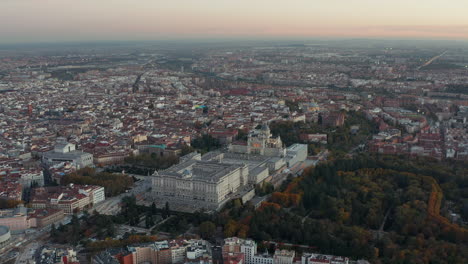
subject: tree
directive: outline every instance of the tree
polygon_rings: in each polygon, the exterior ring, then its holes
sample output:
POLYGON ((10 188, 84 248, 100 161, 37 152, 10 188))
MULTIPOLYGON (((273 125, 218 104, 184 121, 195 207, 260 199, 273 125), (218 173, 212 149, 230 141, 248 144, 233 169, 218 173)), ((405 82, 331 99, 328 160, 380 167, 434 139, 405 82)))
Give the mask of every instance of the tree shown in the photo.
POLYGON ((55 241, 57 237, 58 233, 58 232, 54 223, 52 223, 51 228, 50 235, 52 239, 53 240, 55 241))
POLYGON ((151 205, 151 214, 154 215, 157 213, 157 209, 154 201, 151 205))
POLYGON ((238 140, 247 141, 248 137, 248 132, 246 132, 246 131, 242 129, 238 129, 238 134, 236 138, 238 140))
POLYGON ((133 186, 133 180, 131 176, 120 174, 116 174, 105 172, 101 172, 97 173, 95 169, 91 168, 84 168, 72 173, 64 176, 61 181, 62 185, 67 185, 71 183, 77 184, 90 185, 96 185, 104 187, 106 196, 110 197, 122 193, 126 190, 133 186))
POLYGON ((130 156, 125 159, 125 161, 130 167, 127 166, 127 168, 133 171, 138 172, 138 174, 142 174, 144 175, 147 173, 139 172, 136 167, 142 167, 159 170, 160 169, 165 169, 179 162, 179 157, 175 155, 165 155, 161 156, 154 152, 150 154, 145 153, 135 156, 130 156))
POLYGON ((238 209, 242 206, 242 202, 240 198, 239 199, 235 199, 233 202, 234 208, 238 209))
POLYGON ((5 209, 14 208, 18 206, 20 204, 22 204, 22 201, 10 200, 4 199, 0 199, 0 209, 5 209))
MULTIPOLYGON (((252 213, 250 222, 245 222, 239 214, 227 214, 238 223, 236 235, 240 237, 245 236, 258 240, 275 240, 299 244, 312 244, 325 253, 350 256, 357 259, 364 258, 373 263, 430 263, 439 257, 446 261, 436 263, 467 263, 468 251, 466 244, 468 233, 439 214, 439 207, 444 207, 443 198, 458 205, 457 209, 461 210, 462 200, 448 199, 449 194, 456 197, 459 187, 450 180, 452 169, 440 170, 426 167, 434 167, 433 163, 424 164, 425 169, 418 168, 414 163, 398 158, 372 158, 366 155, 358 155, 352 158, 342 159, 322 164, 304 171, 296 184, 292 181, 278 190, 285 190, 273 194, 268 202, 264 202, 260 208, 252 213), (438 182, 433 177, 439 177, 440 189, 438 182), (446 187, 448 195, 443 192, 446 187)), ((224 229, 225 235, 233 235, 233 224, 226 219, 224 229)), ((229 207, 230 213, 234 207, 229 207)), ((460 175, 467 175, 461 171, 460 175)))
POLYGON ((192 147, 193 147, 203 152, 207 152, 218 148, 222 145, 219 142, 219 140, 215 138, 210 135, 206 134, 205 133, 202 137, 194 139, 191 143, 192 147))
POLYGON ((145 217, 145 224, 146 228, 149 228, 153 226, 154 225, 154 221, 152 216, 150 212, 148 212, 145 217))
POLYGON ((199 232, 200 236, 204 239, 211 239, 214 235, 216 231, 216 227, 214 223, 210 221, 204 221, 206 222, 202 222, 199 227, 199 232))
POLYGON ((109 237, 113 237, 115 235, 116 231, 116 230, 115 226, 113 222, 110 222, 107 229, 107 234, 109 237))
POLYGON ((191 153, 195 151, 196 150, 192 147, 187 145, 183 145, 181 149, 181 154, 179 155, 183 156, 191 153))
POLYGON ((231 219, 230 219, 224 227, 224 235, 227 239, 227 237, 232 237, 236 234, 238 229, 237 222, 231 219))
POLYGON ((166 201, 163 215, 163 218, 165 218, 169 217, 171 213, 170 212, 169 202, 166 201))
POLYGON ((70 239, 73 244, 76 244, 79 240, 81 235, 80 228, 80 221, 76 215, 75 214, 72 216, 71 223, 71 237, 70 239))

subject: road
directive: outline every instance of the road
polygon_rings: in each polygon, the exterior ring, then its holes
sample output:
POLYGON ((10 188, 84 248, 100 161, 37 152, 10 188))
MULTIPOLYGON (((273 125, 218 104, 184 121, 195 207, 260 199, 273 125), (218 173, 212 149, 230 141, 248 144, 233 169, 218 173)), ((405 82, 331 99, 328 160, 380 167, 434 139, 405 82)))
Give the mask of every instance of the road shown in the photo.
POLYGON ((309 167, 310 166, 315 165, 313 160, 310 160, 306 159, 305 161, 297 163, 297 164, 292 167, 288 169, 284 169, 282 172, 278 172, 272 175, 271 184, 276 187, 275 188, 281 185, 283 181, 287 179, 288 175, 291 174, 295 177, 300 176, 305 168, 309 167))
MULTIPOLYGON (((46 241, 49 236, 51 225, 38 229, 30 229, 24 234, 19 235, 15 235, 12 237, 13 241, 7 246, 0 251, 0 254, 3 255, 11 254, 16 249, 20 249, 18 256, 15 263, 17 264, 22 263, 29 263, 25 260, 30 259, 31 255, 30 249, 34 249, 34 252, 38 248, 42 246, 46 241)), ((65 225, 71 222, 71 216, 67 214, 60 222, 56 223, 56 226, 60 224, 65 225)), ((78 215, 80 218, 81 214, 78 215)))
MULTIPOLYGON (((1 249, 0 254, 5 257, 9 254, 13 256, 14 250, 20 248, 15 264, 21 264, 34 263, 33 260, 34 252, 44 244, 50 233, 51 226, 48 226, 41 229, 34 229, 23 235, 16 235, 12 237, 12 242, 7 246, 1 249)), ((114 197, 111 197, 93 207, 90 212, 96 210, 100 213, 105 214, 114 215, 120 212, 120 201, 125 196, 132 195, 132 194, 143 199, 148 190, 151 185, 151 177, 142 178, 142 176, 134 175, 141 180, 137 181, 132 189, 127 192, 114 197)), ((65 225, 71 222, 71 216, 67 214, 63 220, 56 224, 56 226, 60 224, 65 225)), ((81 217, 82 213, 77 216, 81 217)))
POLYGON ((435 56, 429 60, 419 67, 416 69, 420 70, 420 69, 429 65, 435 61, 436 60, 443 56, 446 52, 447 54, 447 51, 444 51, 444 52, 436 56, 435 56))
POLYGON ((42 243, 40 242, 35 242, 27 244, 25 247, 23 247, 20 253, 15 262, 15 264, 30 264, 28 263, 34 264, 35 262, 34 257, 36 250, 38 250, 42 245, 42 243))
POLYGON ((123 225, 119 225, 120 232, 122 233, 129 232, 129 233, 134 232, 143 233, 147 235, 150 235, 151 233, 151 229, 149 229, 133 226, 123 225))

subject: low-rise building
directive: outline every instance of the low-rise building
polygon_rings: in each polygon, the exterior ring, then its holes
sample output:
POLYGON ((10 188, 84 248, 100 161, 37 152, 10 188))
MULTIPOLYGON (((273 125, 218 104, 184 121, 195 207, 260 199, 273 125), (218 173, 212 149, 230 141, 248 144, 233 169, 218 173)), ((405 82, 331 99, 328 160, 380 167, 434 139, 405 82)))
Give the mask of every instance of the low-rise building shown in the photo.
POLYGON ((41 228, 52 224, 61 221, 64 217, 64 211, 59 209, 54 209, 50 208, 46 209, 29 209, 23 206, 16 207, 18 208, 0 210, 0 225, 8 226, 11 232, 15 233, 22 232, 27 229, 32 228, 41 228))
POLYGON ((312 253, 307 253, 302 255, 301 260, 301 264, 347 264, 349 263, 349 259, 345 257, 329 255, 320 254, 312 253))
POLYGON ((45 209, 36 209, 34 210, 30 213, 28 213, 28 219, 30 226, 31 227, 42 228, 56 223, 64 219, 65 215, 64 211, 60 209, 47 208, 45 209))
POLYGON ((201 258, 205 258, 210 257, 211 259, 211 245, 208 241, 202 240, 192 240, 191 239, 190 244, 187 248, 187 259, 191 261, 200 259, 201 258))
POLYGON ((273 258, 274 260, 274 264, 293 264, 295 255, 295 251, 287 250, 281 250, 277 249, 274 254, 273 258))
POLYGON ((10 230, 7 226, 0 225, 0 249, 9 244, 11 239, 11 235, 10 230))
POLYGON ((23 206, 20 206, 16 208, 0 210, 0 225, 5 226, 6 226, 13 232, 20 232, 25 230, 26 229, 30 228, 30 226, 27 215, 27 208, 23 206))
POLYGON ((51 208, 60 209, 67 214, 72 214, 87 207, 89 207, 102 201, 105 200, 104 187, 91 185, 77 185, 71 184, 67 186, 44 187, 34 188, 31 192, 30 203, 33 209, 51 208))
POLYGON ((223 254, 223 263, 226 264, 241 264, 245 263, 244 257, 246 256, 242 253, 225 253, 227 254, 223 254))
POLYGON ((319 143, 323 144, 327 144, 327 134, 300 134, 300 140, 301 140, 305 142, 319 143))
POLYGON ((41 249, 39 261, 36 263, 41 264, 79 264, 79 262, 77 258, 77 253, 75 250, 68 248, 53 248, 45 247, 41 249))
POLYGON ((286 153, 287 153, 285 159, 287 163, 288 167, 292 167, 300 162, 302 162, 306 160, 308 155, 308 146, 305 144, 293 144, 287 148, 286 153))
POLYGON ((75 145, 67 142, 64 138, 59 138, 54 148, 54 150, 46 152, 42 155, 42 161, 44 165, 48 167, 65 162, 70 162, 76 169, 85 168, 83 167, 93 166, 93 156, 92 154, 77 150, 75 145))

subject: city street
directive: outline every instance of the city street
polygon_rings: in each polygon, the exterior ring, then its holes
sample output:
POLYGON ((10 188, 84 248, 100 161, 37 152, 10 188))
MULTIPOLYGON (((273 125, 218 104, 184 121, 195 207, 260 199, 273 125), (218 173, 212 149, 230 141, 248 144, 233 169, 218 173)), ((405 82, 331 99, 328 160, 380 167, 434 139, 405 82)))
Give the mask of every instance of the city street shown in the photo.
POLYGON ((23 248, 20 253, 15 262, 15 264, 33 264, 35 263, 34 256, 36 252, 36 250, 40 248, 42 245, 42 241, 38 242, 34 242, 30 243, 23 247, 23 248))

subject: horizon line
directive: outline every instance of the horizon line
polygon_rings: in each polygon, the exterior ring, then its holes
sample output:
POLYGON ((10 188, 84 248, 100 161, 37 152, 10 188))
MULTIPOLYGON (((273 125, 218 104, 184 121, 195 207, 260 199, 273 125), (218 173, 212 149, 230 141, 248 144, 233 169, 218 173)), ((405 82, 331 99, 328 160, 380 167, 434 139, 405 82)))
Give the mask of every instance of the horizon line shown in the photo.
POLYGON ((341 40, 382 41, 417 41, 425 42, 423 41, 440 42, 442 41, 447 42, 464 42, 468 43, 468 39, 450 38, 423 38, 419 37, 415 38, 409 37, 370 37, 330 36, 302 37, 280 36, 263 37, 239 36, 226 36, 224 37, 168 37, 157 39, 94 39, 72 40, 44 40, 22 41, 0 42, 0 46, 23 45, 68 44, 88 44, 111 43, 145 43, 168 42, 180 41, 181 42, 211 42, 233 40, 242 42, 273 41, 271 42, 290 41, 299 41, 303 42, 308 41, 337 41, 341 40))

